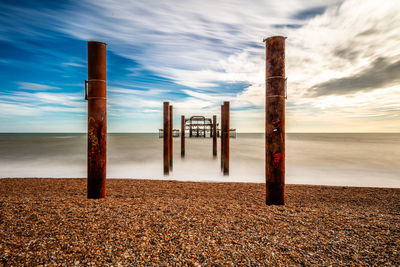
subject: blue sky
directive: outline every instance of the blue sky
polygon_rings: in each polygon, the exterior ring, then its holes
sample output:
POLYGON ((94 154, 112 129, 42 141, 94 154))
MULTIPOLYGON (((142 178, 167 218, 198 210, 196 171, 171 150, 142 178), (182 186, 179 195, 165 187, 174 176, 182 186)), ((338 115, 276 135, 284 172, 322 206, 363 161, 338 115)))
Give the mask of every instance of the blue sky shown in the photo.
POLYGON ((265 66, 263 38, 274 35, 288 36, 286 50, 288 83, 287 132, 400 132, 400 4, 396 1, 357 1, 353 0, 303 1, 290 0, 278 1, 113 1, 109 0, 89 1, 3 1, 0 4, 0 77, 2 81, 0 89, 0 132, 86 132, 87 104, 84 100, 84 81, 87 77, 86 58, 86 40, 97 40, 107 42, 108 132, 155 132, 162 125, 162 101, 170 101, 174 107, 175 125, 178 129, 180 115, 219 115, 222 101, 231 101, 231 124, 240 132, 262 132, 264 128, 264 78, 265 66))

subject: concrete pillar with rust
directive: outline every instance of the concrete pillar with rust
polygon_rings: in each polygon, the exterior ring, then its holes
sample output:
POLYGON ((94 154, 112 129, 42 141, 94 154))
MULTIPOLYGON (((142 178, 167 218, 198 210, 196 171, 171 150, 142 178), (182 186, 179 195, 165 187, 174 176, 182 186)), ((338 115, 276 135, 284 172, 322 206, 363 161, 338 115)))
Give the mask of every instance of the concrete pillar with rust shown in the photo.
POLYGON ((169 127, 170 132, 169 139, 170 137, 170 142, 169 159, 169 163, 170 171, 174 170, 173 169, 173 107, 171 104, 169 107, 170 125, 170 129, 169 127))
POLYGON ((169 169, 170 171, 169 164, 169 150, 170 146, 169 144, 170 140, 169 136, 170 132, 169 128, 170 126, 169 106, 169 102, 164 102, 163 105, 163 165, 164 175, 169 175, 169 169))
POLYGON ((85 97, 88 101, 88 146, 87 169, 87 197, 95 199, 106 197, 106 151, 107 129, 106 98, 106 44, 101 42, 90 41, 87 43, 88 53, 88 79, 85 83, 85 97))
POLYGON ((265 135, 266 141, 265 145, 266 161, 266 205, 285 205, 285 91, 286 87, 285 66, 285 37, 279 36, 274 36, 264 40, 266 43, 266 96, 265 135))
POLYGON ((217 128, 216 115, 213 115, 212 133, 213 143, 213 156, 216 157, 217 155, 217 132, 216 134, 217 128))
POLYGON ((185 121, 185 117, 183 114, 181 117, 181 157, 184 157, 185 155, 185 125, 186 125, 185 121))
POLYGON ((225 175, 229 175, 229 156, 230 136, 230 122, 229 118, 230 110, 229 112, 230 107, 230 103, 228 102, 224 102, 223 109, 224 109, 222 121, 223 121, 223 130, 222 134, 223 138, 223 155, 224 153, 223 162, 223 174, 225 175))

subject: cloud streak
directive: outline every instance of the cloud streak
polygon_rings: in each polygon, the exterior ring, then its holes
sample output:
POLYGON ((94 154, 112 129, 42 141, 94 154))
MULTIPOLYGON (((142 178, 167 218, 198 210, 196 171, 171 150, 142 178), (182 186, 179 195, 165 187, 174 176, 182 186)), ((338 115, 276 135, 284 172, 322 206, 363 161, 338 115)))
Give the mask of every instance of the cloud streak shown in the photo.
MULTIPOLYGON (((231 100, 232 115, 238 116, 238 131, 247 118, 256 121, 250 130, 263 131, 264 85, 265 66, 263 37, 274 35, 288 36, 286 50, 288 85, 288 120, 299 122, 289 124, 288 131, 304 131, 308 126, 311 131, 324 131, 328 121, 338 129, 345 129, 353 123, 356 116, 362 116, 363 120, 378 124, 378 119, 391 121, 390 130, 400 125, 393 115, 399 108, 389 93, 396 93, 398 89, 400 66, 400 6, 392 1, 379 2, 371 0, 363 1, 362 5, 356 0, 305 1, 287 0, 280 2, 254 0, 246 4, 239 0, 215 1, 122 1, 99 0, 72 2, 50 11, 47 6, 34 8, 2 6, 2 14, 9 13, 14 15, 31 16, 33 20, 11 21, 10 14, 0 19, 3 24, 0 28, 3 40, 25 42, 21 36, 28 38, 52 38, 52 33, 83 41, 92 39, 108 42, 108 52, 128 60, 133 66, 124 68, 127 77, 109 81, 109 105, 111 117, 123 114, 138 114, 156 116, 163 100, 171 100, 178 113, 189 115, 195 111, 206 114, 217 113, 223 100, 231 100), (147 71, 154 74, 153 80, 138 85, 129 82, 129 78, 144 76, 147 71)), ((64 90, 29 79, 24 79, 32 82, 21 82, 18 89, 34 91, 30 96, 42 111, 41 105, 58 105, 75 109, 84 104, 78 99, 65 97, 62 102, 56 94, 49 94, 51 90, 64 90)), ((62 66, 80 70, 84 65, 83 58, 76 57, 63 61, 62 66)), ((15 93, 10 99, 3 95, 3 103, 23 103, 28 105, 27 95, 15 93)))
POLYGON ((38 91, 56 90, 57 90, 61 89, 59 87, 51 86, 44 84, 35 83, 25 82, 18 82, 19 88, 22 89, 38 91))
POLYGON ((387 59, 383 58, 378 58, 373 62, 364 70, 357 74, 347 77, 329 80, 313 87, 312 94, 313 96, 332 95, 330 94, 340 95, 352 93, 360 91, 368 91, 396 84, 400 81, 400 61, 392 63, 387 59))

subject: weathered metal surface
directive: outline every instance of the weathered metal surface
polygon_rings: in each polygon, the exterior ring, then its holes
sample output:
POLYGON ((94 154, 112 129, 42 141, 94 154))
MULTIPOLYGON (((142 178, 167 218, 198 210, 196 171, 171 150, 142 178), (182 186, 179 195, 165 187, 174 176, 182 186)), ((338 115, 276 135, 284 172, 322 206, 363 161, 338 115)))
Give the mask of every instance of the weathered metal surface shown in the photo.
POLYGON ((170 132, 169 126, 170 128, 169 115, 169 102, 164 102, 163 105, 163 163, 164 175, 168 175, 169 173, 169 144, 170 140, 169 136, 170 132))
POLYGON ((285 88, 286 84, 285 69, 285 37, 279 36, 275 36, 270 38, 265 39, 266 45, 266 110, 265 119, 266 157, 266 205, 285 205, 285 88))
POLYGON ((213 146, 213 156, 216 157, 217 155, 217 128, 216 115, 213 115, 213 121, 212 130, 213 146))
POLYGON ((88 147, 87 170, 87 198, 106 198, 106 149, 107 135, 106 92, 106 43, 90 41, 87 46, 88 48, 88 73, 87 90, 85 98, 88 100, 88 147))
POLYGON ((170 124, 169 129, 169 140, 170 138, 169 145, 169 163, 170 171, 174 170, 173 169, 173 107, 171 104, 169 107, 169 120, 170 124))
POLYGON ((221 154, 220 159, 221 157, 221 171, 223 171, 224 167, 224 137, 223 133, 224 125, 224 119, 223 121, 224 115, 224 105, 221 105, 221 130, 220 128, 221 132, 220 137, 221 154))
POLYGON ((212 120, 211 118, 207 118, 203 116, 191 116, 190 118, 185 120, 186 126, 189 130, 189 137, 206 137, 207 132, 210 132, 210 137, 212 137, 211 130, 212 132, 212 120))
POLYGON ((230 137, 230 123, 229 118, 230 110, 229 112, 230 107, 230 103, 228 102, 224 102, 223 109, 224 109, 222 121, 223 121, 223 144, 224 142, 223 149, 224 158, 223 161, 223 174, 225 175, 229 175, 229 157, 230 137))
POLYGON ((185 117, 183 114, 181 117, 181 157, 184 157, 185 155, 185 130, 186 124, 185 117))

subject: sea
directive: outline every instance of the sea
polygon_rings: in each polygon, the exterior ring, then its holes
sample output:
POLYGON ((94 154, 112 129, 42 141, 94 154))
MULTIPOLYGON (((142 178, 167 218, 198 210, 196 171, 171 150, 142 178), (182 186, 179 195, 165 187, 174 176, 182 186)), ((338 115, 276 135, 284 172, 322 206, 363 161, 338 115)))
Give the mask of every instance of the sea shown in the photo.
MULTIPOLYGON (((225 177, 221 172, 220 163, 220 144, 218 138, 218 157, 212 157, 212 138, 186 138, 186 154, 183 159, 180 154, 180 138, 174 138, 173 153, 173 169, 168 176, 163 176, 163 142, 157 133, 109 133, 107 141, 107 178, 127 178, 190 181, 225 182, 242 182, 263 183, 265 179, 265 141, 264 134, 250 133, 238 133, 236 137, 230 139, 230 175, 225 177)), ((400 133, 287 133, 286 138, 286 184, 296 184, 400 188, 400 133)), ((0 177, 85 178, 87 171, 87 135, 76 133, 1 133, 0 138, 0 177)))

